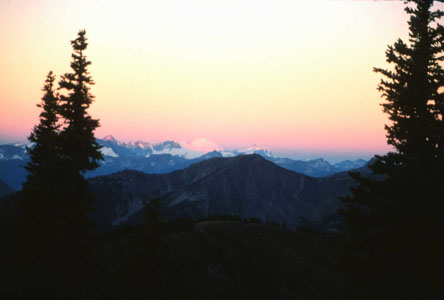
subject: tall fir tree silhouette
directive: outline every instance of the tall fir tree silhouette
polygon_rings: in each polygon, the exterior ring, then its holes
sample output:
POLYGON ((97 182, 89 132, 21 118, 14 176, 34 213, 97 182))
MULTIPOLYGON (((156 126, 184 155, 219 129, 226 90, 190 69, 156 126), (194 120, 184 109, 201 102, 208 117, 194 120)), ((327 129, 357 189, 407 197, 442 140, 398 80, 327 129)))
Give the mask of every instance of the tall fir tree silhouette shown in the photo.
POLYGON ((94 84, 87 67, 92 63, 86 59, 84 52, 88 45, 85 30, 80 30, 76 38, 70 42, 73 49, 71 65, 72 72, 63 74, 59 83, 60 97, 59 113, 65 122, 60 133, 60 143, 61 165, 63 169, 63 185, 65 189, 63 196, 69 209, 65 210, 68 213, 67 220, 76 225, 67 227, 77 233, 85 232, 86 228, 90 227, 91 223, 87 221, 87 212, 91 209, 92 197, 90 193, 88 181, 84 178, 84 173, 89 170, 93 170, 99 166, 98 161, 103 159, 99 145, 94 136, 94 131, 99 125, 99 121, 91 117, 87 111, 95 98, 90 92, 90 86, 94 84))
POLYGON ((443 250, 444 223, 441 215, 444 210, 444 191, 442 181, 444 170, 444 93, 444 71, 441 64, 444 59, 444 27, 437 22, 444 14, 441 10, 432 10, 433 0, 407 0, 405 11, 410 15, 409 26, 409 44, 399 39, 386 50, 386 59, 393 69, 374 68, 375 72, 384 75, 378 87, 385 101, 382 105, 383 111, 389 115, 390 123, 386 127, 388 143, 396 149, 384 156, 378 156, 376 160, 370 167, 375 175, 368 177, 356 173, 351 175, 359 182, 350 195, 343 199, 345 206, 343 214, 349 225, 352 249, 349 266, 357 273, 366 276, 379 276, 393 272, 408 274, 414 279, 419 277, 437 290, 443 277, 439 272, 444 266, 441 254, 443 250))
POLYGON ((93 101, 94 97, 90 92, 90 86, 94 84, 87 67, 92 63, 86 59, 84 52, 88 46, 85 30, 80 30, 76 38, 70 42, 73 49, 71 65, 72 72, 63 74, 59 83, 60 97, 59 113, 65 123, 60 133, 60 148, 63 188, 61 195, 63 199, 63 206, 62 213, 64 217, 62 228, 69 238, 66 244, 73 257, 73 261, 85 261, 88 255, 89 233, 92 227, 92 223, 88 217, 88 213, 91 209, 93 198, 90 192, 88 181, 83 177, 86 171, 95 169, 99 166, 98 161, 103 159, 99 145, 94 136, 94 131, 99 125, 99 121, 91 117, 87 111, 93 101))
POLYGON ((90 92, 90 87, 94 82, 88 71, 88 66, 92 63, 86 59, 84 52, 88 45, 85 30, 80 30, 78 34, 77 38, 70 42, 73 48, 72 61, 71 63, 72 73, 67 73, 63 75, 59 83, 60 90, 64 90, 67 94, 60 96, 60 114, 64 119, 66 125, 61 132, 61 152, 67 174, 73 179, 81 180, 86 171, 95 169, 99 166, 98 161, 104 159, 100 151, 100 146, 97 142, 94 136, 94 131, 99 125, 99 120, 91 118, 87 111, 95 98, 90 92))

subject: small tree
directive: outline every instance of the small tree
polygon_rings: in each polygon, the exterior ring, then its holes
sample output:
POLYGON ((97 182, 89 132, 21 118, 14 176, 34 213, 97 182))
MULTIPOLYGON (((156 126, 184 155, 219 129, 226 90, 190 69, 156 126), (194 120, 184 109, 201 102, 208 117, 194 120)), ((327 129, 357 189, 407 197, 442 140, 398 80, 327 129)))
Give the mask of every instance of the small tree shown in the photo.
POLYGON ((55 77, 53 73, 49 72, 46 78, 43 90, 44 94, 41 103, 36 105, 42 109, 40 115, 40 123, 34 127, 34 129, 28 139, 33 145, 27 149, 30 155, 30 161, 25 167, 28 172, 27 179, 23 186, 23 190, 21 199, 23 215, 23 228, 22 237, 25 243, 26 254, 30 264, 34 265, 39 262, 48 265, 49 251, 47 249, 54 241, 54 231, 57 227, 56 217, 57 197, 57 190, 60 186, 59 180, 61 175, 59 145, 59 128, 57 112, 58 110, 58 100, 54 92, 54 85, 55 77))
POLYGON ((391 271, 404 272, 416 276, 421 273, 428 273, 429 283, 437 279, 436 275, 443 262, 439 253, 443 249, 435 243, 437 239, 442 239, 444 228, 441 214, 444 207, 444 192, 442 182, 444 167, 444 123, 443 119, 444 107, 444 71, 440 63, 444 60, 444 27, 436 22, 444 13, 438 10, 432 11, 432 0, 407 0, 406 12, 410 15, 409 26, 409 44, 400 39, 386 50, 387 62, 394 66, 389 70, 375 67, 374 71, 385 76, 378 87, 386 101, 382 104, 384 112, 389 115, 390 125, 386 125, 388 143, 397 150, 384 156, 379 156, 371 168, 376 176, 365 177, 358 174, 351 175, 359 182, 350 195, 343 199, 346 209, 342 212, 349 226, 353 249, 351 256, 352 264, 356 272, 370 276, 374 274, 387 274, 391 271))

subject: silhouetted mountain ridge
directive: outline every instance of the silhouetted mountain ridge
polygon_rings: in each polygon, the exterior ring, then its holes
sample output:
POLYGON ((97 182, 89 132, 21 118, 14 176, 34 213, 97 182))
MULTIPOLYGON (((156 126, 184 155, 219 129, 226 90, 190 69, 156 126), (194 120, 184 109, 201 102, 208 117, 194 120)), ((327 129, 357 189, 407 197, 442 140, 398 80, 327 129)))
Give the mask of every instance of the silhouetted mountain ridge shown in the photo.
POLYGON ((255 217, 265 221, 271 221, 293 227, 299 226, 305 222, 321 222, 323 218, 335 213, 340 206, 338 197, 346 194, 351 183, 350 178, 332 179, 314 178, 282 168, 258 155, 242 155, 230 158, 213 158, 195 164, 185 169, 166 174, 146 174, 134 171, 125 171, 110 175, 90 179, 92 191, 100 199, 94 216, 103 227, 121 224, 131 218, 136 221, 143 207, 143 202, 159 196, 161 203, 161 209, 167 219, 193 218, 198 219, 218 215, 229 215, 238 216, 245 219, 255 217))

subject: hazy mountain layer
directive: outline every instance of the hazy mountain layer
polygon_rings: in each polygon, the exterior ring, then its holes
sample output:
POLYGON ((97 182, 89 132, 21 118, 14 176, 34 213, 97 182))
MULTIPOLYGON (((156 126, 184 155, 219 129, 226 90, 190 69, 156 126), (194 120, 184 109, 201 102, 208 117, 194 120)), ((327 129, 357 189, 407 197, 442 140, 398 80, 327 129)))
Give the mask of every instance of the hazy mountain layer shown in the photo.
MULTIPOLYGON (((127 143, 122 143, 110 136, 97 140, 101 144, 105 160, 101 164, 99 168, 86 174, 87 177, 92 177, 110 174, 127 169, 140 171, 153 174, 163 174, 186 168, 197 162, 216 157, 232 157, 242 154, 259 154, 265 158, 287 169, 314 177, 321 177, 344 171, 361 167, 367 163, 363 160, 345 161, 333 165, 323 159, 310 160, 306 161, 274 157, 269 149, 256 146, 239 150, 226 150, 208 141, 201 139, 191 143, 179 143, 172 141, 167 141, 157 144, 151 144, 147 142, 139 141, 127 143), (209 149, 216 149, 211 152, 203 153, 209 149)), ((0 179, 6 183, 15 190, 20 190, 23 182, 26 178, 26 171, 23 167, 29 160, 25 145, 21 144, 0 145, 0 179)))

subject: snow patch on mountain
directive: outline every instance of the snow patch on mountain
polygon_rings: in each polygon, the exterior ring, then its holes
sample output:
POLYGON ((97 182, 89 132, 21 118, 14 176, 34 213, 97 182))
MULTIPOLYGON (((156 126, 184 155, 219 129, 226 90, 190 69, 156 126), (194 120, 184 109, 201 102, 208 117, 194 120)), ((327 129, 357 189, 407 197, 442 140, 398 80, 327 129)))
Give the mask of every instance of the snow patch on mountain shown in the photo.
POLYGON ((101 153, 105 156, 115 157, 115 158, 120 156, 118 155, 114 152, 112 148, 108 147, 103 147, 101 148, 100 149, 101 153))
POLYGON ((237 155, 233 152, 224 150, 224 151, 219 152, 221 153, 223 157, 233 157, 237 155))
POLYGON ((130 141, 128 144, 130 147, 135 148, 147 149, 151 149, 154 147, 148 142, 146 142, 138 140, 139 141, 132 142, 134 141, 130 141))
POLYGON ((262 147, 255 144, 247 148, 239 150, 239 153, 246 154, 262 154, 266 156, 272 157, 273 155, 270 149, 266 147, 262 147))
POLYGON ((326 161, 322 158, 318 158, 320 159, 311 160, 309 161, 313 167, 318 168, 324 167, 325 168, 331 167, 331 164, 326 161))
MULTIPOLYGON (((202 153, 195 151, 187 149, 181 148, 165 148, 161 150, 153 150, 152 155, 167 154, 169 154, 173 156, 179 156, 188 159, 193 159, 198 157, 202 155, 202 153)), ((149 152, 146 156, 146 158, 150 156, 149 152)))

